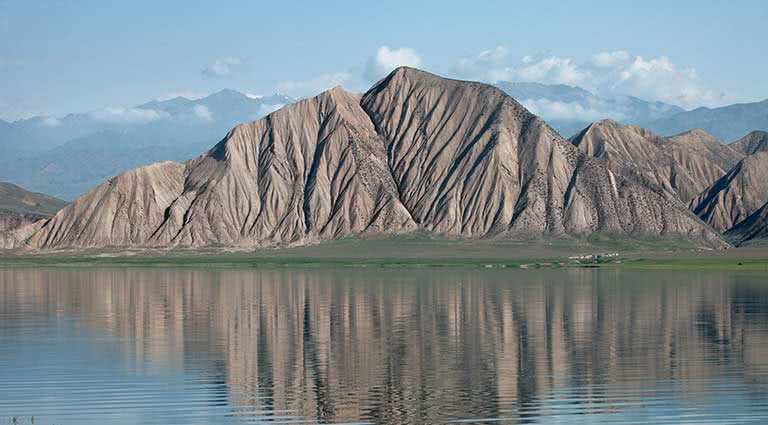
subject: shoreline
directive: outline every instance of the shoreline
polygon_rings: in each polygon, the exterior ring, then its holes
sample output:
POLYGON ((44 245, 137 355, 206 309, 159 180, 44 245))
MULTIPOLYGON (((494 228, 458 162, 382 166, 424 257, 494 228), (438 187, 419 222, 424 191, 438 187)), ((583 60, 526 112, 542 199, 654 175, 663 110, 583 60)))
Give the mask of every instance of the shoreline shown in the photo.
POLYGON ((629 240, 591 241, 458 241, 423 238, 389 238, 385 239, 348 239, 297 247, 248 249, 226 248, 182 249, 79 249, 52 251, 0 251, 0 267, 103 267, 294 268, 462 268, 491 269, 594 268, 752 270, 768 271, 768 247, 736 248, 715 250, 692 246, 684 246, 668 241, 637 242, 629 240))
POLYGON ((768 271, 768 259, 732 258, 686 258, 670 259, 639 257, 634 258, 618 257, 603 261, 578 261, 565 258, 528 258, 510 259, 488 258, 401 258, 395 257, 362 259, 358 258, 302 257, 210 255, 192 255, 150 256, 144 255, 122 256, 78 255, 66 256, 38 255, 31 256, 0 256, 0 268, 95 268, 108 267, 131 268, 237 268, 241 269, 256 268, 366 268, 371 269, 394 268, 438 268, 487 269, 517 269, 528 270, 578 268, 624 269, 650 269, 733 270, 768 271))

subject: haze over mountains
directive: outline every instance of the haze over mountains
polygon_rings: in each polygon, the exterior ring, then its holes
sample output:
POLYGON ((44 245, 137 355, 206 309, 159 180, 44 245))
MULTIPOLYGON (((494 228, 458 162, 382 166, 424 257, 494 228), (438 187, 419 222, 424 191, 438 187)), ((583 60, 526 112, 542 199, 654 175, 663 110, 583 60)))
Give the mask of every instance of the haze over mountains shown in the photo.
POLYGON ((40 117, 0 125, 0 181, 11 181, 28 189, 48 193, 66 199, 73 199, 90 190, 113 175, 147 163, 164 160, 183 161, 198 155, 210 147, 212 141, 218 140, 234 125, 259 118, 295 100, 282 95, 260 97, 250 96, 231 90, 223 90, 201 99, 193 100, 180 97, 164 101, 154 101, 128 109, 102 110, 84 114, 72 114, 62 118, 40 117))
POLYGON ((751 103, 738 104, 717 108, 700 107, 690 111, 662 102, 651 102, 631 96, 615 97, 601 97, 581 88, 565 85, 549 85, 537 83, 521 83, 499 82, 497 86, 519 101, 532 111, 548 121, 564 136, 574 135, 593 121, 604 119, 612 119, 621 123, 638 125, 651 130, 662 136, 670 136, 694 129, 702 129, 722 141, 732 142, 755 130, 768 131, 768 100, 751 103))
MULTIPOLYGON (((357 235, 391 234, 420 231, 447 238, 583 238, 595 235, 684 240, 711 247, 728 247, 722 233, 738 244, 763 235, 768 194, 763 133, 753 132, 731 147, 699 129, 664 138, 646 129, 609 120, 596 121, 568 140, 502 90, 485 84, 443 78, 412 68, 400 67, 360 97, 338 87, 279 109, 262 119, 238 125, 206 153, 185 163, 166 161, 144 166, 118 175, 59 211, 54 217, 15 229, 5 239, 30 248, 75 248, 131 246, 177 247, 298 245, 357 235)), ((195 108, 194 101, 179 99, 146 107, 179 117, 195 108)))
POLYGON ((571 136, 577 133, 594 121, 604 119, 611 119, 628 124, 646 124, 662 118, 670 117, 685 111, 680 107, 659 102, 651 102, 630 96, 606 98, 598 96, 582 88, 560 84, 552 85, 537 83, 525 83, 499 82, 495 85, 520 102, 534 113, 541 116, 565 137, 571 136))

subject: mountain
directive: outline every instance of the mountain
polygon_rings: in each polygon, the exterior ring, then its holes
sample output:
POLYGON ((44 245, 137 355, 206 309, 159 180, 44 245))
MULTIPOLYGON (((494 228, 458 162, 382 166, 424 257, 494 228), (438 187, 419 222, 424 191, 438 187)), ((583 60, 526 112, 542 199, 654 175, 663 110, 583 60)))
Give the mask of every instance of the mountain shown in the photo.
POLYGON ((28 215, 35 215, 43 217, 51 216, 67 204, 65 201, 40 193, 32 192, 27 191, 16 185, 10 183, 0 182, 0 210, 28 215))
POLYGON ((50 217, 66 205, 66 202, 44 194, 27 191, 13 184, 0 182, 0 248, 5 248, 16 244, 18 240, 11 233, 20 227, 33 223, 38 220, 50 217))
POLYGON ((501 81, 495 85, 520 102, 527 108, 546 120, 563 135, 567 136, 574 135, 594 121, 604 119, 612 119, 627 124, 641 124, 651 121, 671 116, 684 111, 682 108, 660 102, 651 102, 630 96, 602 97, 594 94, 582 88, 559 84, 553 85, 525 82, 507 82, 501 81))
POLYGON ((737 141, 732 143, 731 147, 745 155, 751 155, 758 152, 768 151, 768 132, 762 131, 753 131, 737 141))
POLYGON ((729 230, 724 234, 727 238, 737 245, 742 245, 746 243, 751 243, 759 241, 763 242, 768 240, 768 202, 745 219, 729 230))
POLYGON ((89 190, 113 175, 147 163, 165 160, 183 161, 197 156, 236 124, 257 119, 294 100, 285 96, 277 95, 260 97, 248 96, 232 90, 223 90, 201 99, 193 100, 179 97, 164 101, 154 101, 127 110, 111 111, 98 111, 88 114, 73 114, 58 120, 39 118, 12 123, 13 135, 0 137, 0 145, 13 152, 0 160, 0 178, 21 184, 26 187, 68 199, 72 199, 89 190), (27 146, 31 139, 33 148, 17 148, 27 146))
POLYGON ((768 201, 768 152, 758 152, 743 159, 725 175, 713 183, 691 202, 691 210, 718 231, 724 232, 744 220, 768 201))
POLYGON ((667 135, 676 134, 692 128, 701 128, 721 140, 731 142, 755 130, 768 130, 768 99, 760 102, 737 104, 716 108, 711 108, 702 107, 645 123, 645 126, 661 135, 667 135))
POLYGON ((675 194, 685 204, 716 180, 722 176, 741 159, 742 155, 705 132, 700 130, 693 130, 668 138, 658 136, 652 132, 637 126, 624 126, 612 120, 603 120, 592 124, 577 135, 571 138, 571 142, 587 155, 605 159, 614 171, 623 175, 634 174, 650 184, 675 194))
POLYGON ((648 237, 678 237, 713 246, 726 246, 719 236, 686 209, 674 195, 631 174, 617 174, 604 159, 583 154, 548 125, 500 90, 484 84, 446 79, 405 66, 394 71, 361 97, 337 88, 283 108, 257 121, 239 125, 207 153, 183 164, 165 161, 125 172, 78 199, 34 231, 25 243, 32 248, 70 248, 120 246, 259 246, 308 243, 362 234, 387 234, 420 230, 444 237, 460 238, 583 237, 596 233, 648 237))
POLYGON ((254 246, 276 242, 304 243, 356 233, 415 230, 416 226, 408 212, 398 200, 396 187, 387 169, 386 151, 369 118, 360 106, 358 97, 337 88, 282 109, 256 122, 239 125, 208 153, 184 165, 171 162, 158 163, 124 173, 79 199, 52 219, 29 241, 32 245, 46 248, 61 246, 71 247, 141 245, 160 245, 205 246, 215 244, 254 246))

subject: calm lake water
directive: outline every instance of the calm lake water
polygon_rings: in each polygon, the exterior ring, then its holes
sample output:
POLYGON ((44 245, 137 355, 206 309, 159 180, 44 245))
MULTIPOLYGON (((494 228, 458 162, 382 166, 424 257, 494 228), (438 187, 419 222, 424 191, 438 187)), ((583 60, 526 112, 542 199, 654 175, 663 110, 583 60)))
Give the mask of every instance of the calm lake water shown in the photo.
POLYGON ((731 424, 768 422, 768 277, 762 273, 592 270, 408 270, 362 269, 328 270, 0 269, 0 424, 13 422, 42 424, 369 423, 507 422, 512 423, 696 423, 731 424))

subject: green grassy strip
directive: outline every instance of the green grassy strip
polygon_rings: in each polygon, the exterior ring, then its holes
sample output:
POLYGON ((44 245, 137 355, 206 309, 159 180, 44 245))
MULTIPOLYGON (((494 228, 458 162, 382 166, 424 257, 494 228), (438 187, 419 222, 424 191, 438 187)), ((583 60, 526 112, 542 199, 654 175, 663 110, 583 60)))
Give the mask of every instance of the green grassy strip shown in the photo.
POLYGON ((335 258, 295 257, 266 257, 230 255, 176 256, 133 256, 111 257, 77 256, 18 256, 0 257, 0 266, 24 266, 31 267, 50 266, 63 267, 67 266, 84 267, 118 266, 123 267, 227 267, 253 268, 260 267, 429 267, 468 267, 493 268, 530 266, 531 267, 560 267, 558 260, 548 259, 522 259, 518 260, 500 259, 458 259, 408 258, 382 258, 360 259, 335 258))
POLYGON ((768 259, 747 259, 743 260, 712 258, 690 259, 617 259, 596 264, 575 262, 559 258, 515 259, 471 258, 375 258, 363 259, 341 258, 299 257, 259 256, 245 254, 193 255, 175 254, 171 255, 99 256, 77 255, 45 255, 11 256, 0 257, 0 266, 13 267, 167 267, 222 268, 299 267, 322 268, 355 267, 432 268, 445 267, 483 268, 544 268, 567 267, 600 267, 646 269, 716 269, 739 270, 768 270, 768 259))
POLYGON ((700 258, 702 259, 640 259, 626 260, 618 264, 610 264, 610 266, 618 266, 626 268, 649 269, 700 269, 723 270, 759 270, 768 271, 768 259, 741 259, 700 258))

